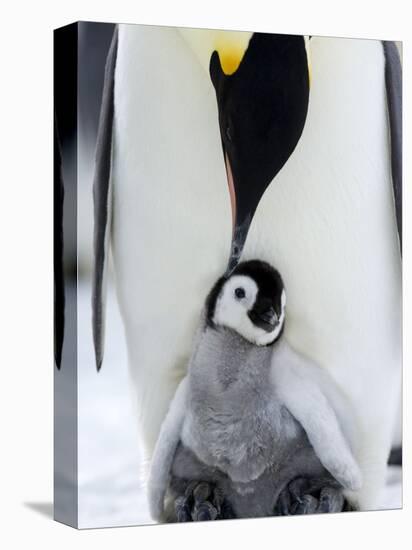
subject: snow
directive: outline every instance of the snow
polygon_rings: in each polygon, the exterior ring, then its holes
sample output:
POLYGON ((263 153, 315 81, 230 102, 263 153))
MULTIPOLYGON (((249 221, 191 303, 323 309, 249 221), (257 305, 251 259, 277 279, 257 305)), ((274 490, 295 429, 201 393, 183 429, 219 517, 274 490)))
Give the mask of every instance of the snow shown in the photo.
POLYGON ((78 359, 78 439, 79 527, 105 527, 122 526, 151 523, 147 506, 143 480, 140 474, 141 461, 137 431, 134 426, 134 417, 128 377, 127 359, 122 322, 118 311, 114 292, 110 289, 108 298, 105 355, 101 371, 97 374, 92 346, 90 288, 86 285, 80 285, 78 292, 78 330, 79 336, 78 359))

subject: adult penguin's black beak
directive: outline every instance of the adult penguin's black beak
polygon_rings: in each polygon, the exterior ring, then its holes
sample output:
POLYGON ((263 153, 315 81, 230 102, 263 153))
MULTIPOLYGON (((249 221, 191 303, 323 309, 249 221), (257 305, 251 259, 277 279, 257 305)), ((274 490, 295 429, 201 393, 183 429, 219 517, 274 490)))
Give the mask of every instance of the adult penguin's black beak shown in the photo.
POLYGON ((234 269, 239 261, 255 211, 266 189, 294 151, 302 133, 306 119, 309 97, 309 79, 308 60, 304 38, 299 36, 254 33, 237 69, 233 74, 225 74, 217 50, 211 55, 210 74, 216 93, 223 153, 231 201, 233 229, 230 255, 227 270, 228 275, 234 269))

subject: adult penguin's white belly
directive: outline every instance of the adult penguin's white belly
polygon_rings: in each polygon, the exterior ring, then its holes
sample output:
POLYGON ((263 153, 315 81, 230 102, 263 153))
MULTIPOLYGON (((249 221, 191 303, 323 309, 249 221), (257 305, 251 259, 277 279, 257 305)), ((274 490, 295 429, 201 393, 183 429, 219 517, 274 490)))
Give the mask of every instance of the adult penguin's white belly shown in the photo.
MULTIPOLYGON (((376 507, 383 480, 399 393, 400 367, 400 261, 391 186, 382 45, 378 42, 320 38, 311 39, 312 76, 309 109, 305 128, 296 150, 265 193, 259 205, 248 236, 243 259, 256 257, 270 261, 281 271, 288 293, 286 338, 297 349, 330 371, 351 400, 359 423, 357 455, 364 473, 364 484, 358 498, 361 508, 376 507)), ((115 83, 115 118, 113 160, 113 252, 119 302, 125 325, 130 367, 136 393, 140 425, 148 451, 152 449, 168 404, 185 369, 199 313, 211 284, 226 267, 231 236, 231 212, 220 142, 216 102, 210 78, 179 33, 171 28, 120 27, 115 83)))
POLYGON ((231 210, 219 135, 218 118, 215 95, 209 76, 177 30, 158 27, 120 26, 115 79, 115 104, 113 166, 113 252, 118 298, 125 326, 130 367, 136 391, 140 427, 148 453, 153 449, 159 428, 178 383, 185 371, 193 337, 203 302, 213 282, 224 270, 229 255, 231 235, 231 210))

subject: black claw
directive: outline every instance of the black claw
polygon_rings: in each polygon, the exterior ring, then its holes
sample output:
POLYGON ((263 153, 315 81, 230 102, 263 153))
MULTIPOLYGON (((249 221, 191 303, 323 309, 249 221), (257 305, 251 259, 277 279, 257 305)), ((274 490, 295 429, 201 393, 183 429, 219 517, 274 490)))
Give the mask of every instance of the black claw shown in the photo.
POLYGON ((206 501, 199 505, 195 506, 194 511, 193 509, 192 517, 194 521, 211 521, 216 519, 218 514, 216 509, 210 502, 206 501))
POLYGON ((198 521, 208 521, 230 517, 234 517, 231 507, 226 503, 222 493, 219 489, 215 488, 210 484, 206 482, 199 482, 195 481, 188 484, 185 491, 184 496, 179 496, 175 501, 175 513, 177 522, 198 521))
POLYGON ((295 514, 298 515, 312 514, 316 513, 318 506, 318 500, 314 497, 311 495, 304 495, 301 500, 301 501, 296 508, 295 514))
POLYGON ((343 511, 345 503, 345 500, 341 490, 330 487, 326 487, 321 490, 319 502, 319 506, 318 511, 321 513, 334 513, 343 511))
POLYGON ((175 502, 175 509, 176 517, 178 522, 187 522, 192 521, 192 517, 190 511, 190 509, 187 498, 182 496, 183 497, 178 497, 175 502))

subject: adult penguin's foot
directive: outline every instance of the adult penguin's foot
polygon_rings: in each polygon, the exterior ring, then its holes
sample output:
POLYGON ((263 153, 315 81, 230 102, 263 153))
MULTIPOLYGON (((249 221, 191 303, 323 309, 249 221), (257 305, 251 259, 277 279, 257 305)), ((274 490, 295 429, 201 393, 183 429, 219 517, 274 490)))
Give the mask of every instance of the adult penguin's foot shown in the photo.
POLYGON ((353 510, 350 504, 344 497, 342 487, 330 479, 313 479, 302 477, 295 479, 289 483, 281 493, 277 502, 275 509, 275 515, 295 515, 325 513, 334 513, 353 510))
POLYGON ((233 512, 229 504, 223 496, 220 490, 210 483, 194 481, 189 484, 183 496, 176 498, 175 503, 175 508, 176 520, 179 522, 202 521, 210 521, 220 519, 228 519, 234 517, 233 512))

